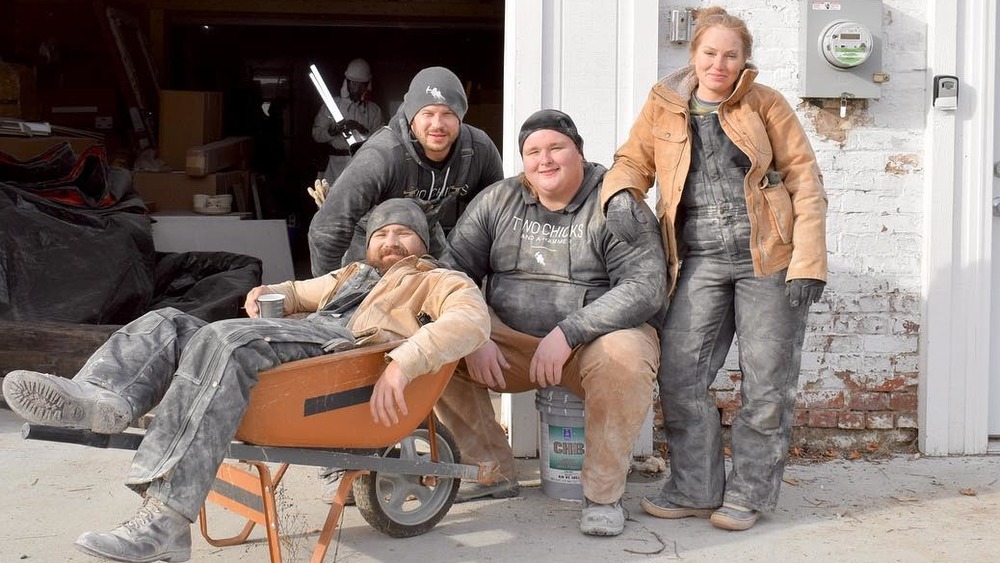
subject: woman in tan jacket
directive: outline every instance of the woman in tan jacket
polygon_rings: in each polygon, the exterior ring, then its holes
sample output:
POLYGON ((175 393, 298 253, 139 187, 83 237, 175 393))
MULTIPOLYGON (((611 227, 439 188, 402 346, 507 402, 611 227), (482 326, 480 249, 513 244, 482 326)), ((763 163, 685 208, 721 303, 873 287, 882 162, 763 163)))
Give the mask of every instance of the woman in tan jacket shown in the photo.
POLYGON ((619 149, 601 190, 609 225, 618 237, 629 242, 639 220, 627 208, 629 196, 641 199, 655 182, 659 186, 656 209, 667 254, 672 297, 661 339, 661 364, 658 377, 672 472, 660 494, 642 499, 643 510, 660 518, 709 517, 712 525, 729 530, 746 530, 775 506, 791 436, 792 420, 808 306, 821 297, 827 274, 825 223, 827 202, 815 156, 794 111, 779 92, 754 82, 758 70, 749 62, 753 40, 743 21, 715 7, 700 10, 690 50, 691 64, 655 83, 627 141, 619 149), (727 356, 734 334, 738 337, 742 406, 731 426, 732 471, 725 474, 720 416, 709 388, 727 356))

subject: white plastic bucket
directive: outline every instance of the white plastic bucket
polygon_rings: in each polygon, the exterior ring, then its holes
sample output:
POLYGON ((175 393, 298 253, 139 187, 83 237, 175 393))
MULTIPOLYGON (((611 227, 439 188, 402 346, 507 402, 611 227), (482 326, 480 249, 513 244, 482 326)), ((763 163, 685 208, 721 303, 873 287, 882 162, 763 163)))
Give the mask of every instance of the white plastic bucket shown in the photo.
POLYGON ((584 421, 584 404, 582 400, 567 389, 558 386, 539 389, 536 393, 536 407, 540 413, 541 423, 540 457, 541 489, 549 497, 564 500, 583 500, 584 496, 580 476, 582 470, 585 450, 584 421))

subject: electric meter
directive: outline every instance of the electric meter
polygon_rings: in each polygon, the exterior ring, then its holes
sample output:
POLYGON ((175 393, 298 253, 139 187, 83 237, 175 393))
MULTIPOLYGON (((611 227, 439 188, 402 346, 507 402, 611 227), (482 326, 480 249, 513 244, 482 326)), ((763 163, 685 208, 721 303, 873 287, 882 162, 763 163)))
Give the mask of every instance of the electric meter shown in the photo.
POLYGON ((831 65, 839 69, 849 69, 863 64, 871 55, 873 47, 873 36, 867 27, 854 21, 838 20, 826 26, 820 35, 818 47, 823 58, 831 65))

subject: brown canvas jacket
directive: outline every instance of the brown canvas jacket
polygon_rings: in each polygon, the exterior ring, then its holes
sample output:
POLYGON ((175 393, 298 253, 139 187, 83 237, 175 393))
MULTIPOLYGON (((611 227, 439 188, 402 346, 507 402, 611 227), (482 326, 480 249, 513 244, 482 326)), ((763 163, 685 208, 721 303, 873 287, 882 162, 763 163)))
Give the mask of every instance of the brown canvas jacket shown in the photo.
MULTIPOLYGON (((406 338, 405 342, 386 355, 397 361, 408 379, 436 371, 443 365, 462 358, 486 343, 490 334, 490 319, 488 309, 479 289, 464 273, 440 267, 431 260, 411 256, 392 266, 358 307, 347 327, 356 333, 375 328, 378 333, 366 342, 372 344, 406 338), (434 322, 422 325, 417 318, 424 313, 434 322)), ((372 267, 360 262, 356 262, 329 274, 303 281, 290 281, 268 287, 273 291, 285 295, 285 313, 315 312, 328 303, 343 284, 362 269, 372 267)))
MULTIPOLYGON (((720 105, 718 112, 721 126, 727 135, 751 160, 751 168, 743 182, 751 226, 751 252, 755 274, 764 277, 788 267, 787 279, 808 278, 827 281, 826 219, 827 200, 816 158, 804 130, 789 103, 777 91, 754 82, 758 70, 749 64, 739 79, 732 95, 720 105), (767 170, 779 171, 781 179, 777 184, 768 184, 767 170)), ((675 221, 690 162, 692 148, 689 133, 689 99, 698 84, 694 69, 689 66, 668 76, 653 86, 627 140, 616 152, 613 167, 605 176, 601 194, 602 207, 618 191, 629 189, 640 200, 655 181, 660 189, 655 207, 668 257, 672 284, 676 285, 678 262, 675 221)))

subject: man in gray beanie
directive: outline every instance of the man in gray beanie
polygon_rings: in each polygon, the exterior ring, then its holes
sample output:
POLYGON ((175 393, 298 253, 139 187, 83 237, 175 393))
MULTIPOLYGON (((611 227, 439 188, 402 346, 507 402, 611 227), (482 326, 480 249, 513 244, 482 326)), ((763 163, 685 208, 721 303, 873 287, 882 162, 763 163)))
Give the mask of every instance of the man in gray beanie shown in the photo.
POLYGON ((431 255, 440 258, 445 246, 445 236, 468 201, 487 186, 503 178, 502 160, 495 144, 482 130, 462 122, 468 108, 468 101, 462 83, 454 73, 444 67, 430 67, 422 70, 413 77, 400 108, 386 126, 376 131, 358 151, 348 166, 329 189, 310 225, 308 236, 312 271, 313 275, 319 275, 361 258, 364 254, 367 215, 376 204, 391 198, 411 198, 421 205, 428 218, 430 237, 428 249, 431 255))
POLYGON ((473 200, 450 234, 447 262, 483 284, 492 322, 490 341, 460 364, 435 409, 440 420, 453 432, 465 461, 498 461, 498 473, 493 484, 463 483, 459 497, 489 496, 500 497, 517 495, 516 466, 504 432, 496 422, 489 391, 516 393, 560 384, 585 401, 584 452, 581 480, 584 502, 579 528, 586 535, 611 536, 623 533, 625 518, 622 502, 633 445, 650 408, 659 359, 658 320, 665 302, 664 253, 653 213, 646 205, 633 200, 637 224, 634 244, 626 244, 609 230, 600 205, 599 194, 606 168, 583 158, 583 141, 571 117, 560 111, 546 108, 524 121, 518 140, 524 166, 523 173, 489 187, 473 200))
POLYGON ((426 256, 427 222, 419 206, 409 200, 387 200, 372 212, 365 260, 314 279, 257 287, 248 294, 245 305, 250 319, 232 319, 208 323, 174 309, 161 309, 144 315, 116 332, 72 379, 24 370, 9 372, 3 380, 4 399, 15 412, 31 423, 84 429, 107 434, 119 433, 155 406, 157 414, 135 454, 124 483, 145 498, 134 518, 109 532, 85 532, 75 542, 84 553, 119 561, 188 561, 191 548, 190 529, 212 485, 219 466, 240 423, 259 373, 280 363, 322 355, 329 348, 341 349, 355 344, 353 334, 379 328, 367 345, 404 338, 404 342, 386 354, 386 366, 370 397, 374 423, 388 426, 398 422, 397 409, 405 413, 404 388, 415 378, 458 360, 487 342, 490 316, 479 289, 465 274, 440 267, 426 256), (257 296, 267 293, 283 294, 285 314, 312 311, 306 319, 258 318, 257 296))
MULTIPOLYGON (((411 230, 421 241, 425 254, 428 247, 430 238, 426 217, 422 209, 412 200, 393 198, 382 203, 374 208, 368 218, 365 242, 366 247, 370 247, 372 237, 381 230, 390 225, 398 225, 411 230)), ((371 256, 368 261, 371 263, 371 256)))

